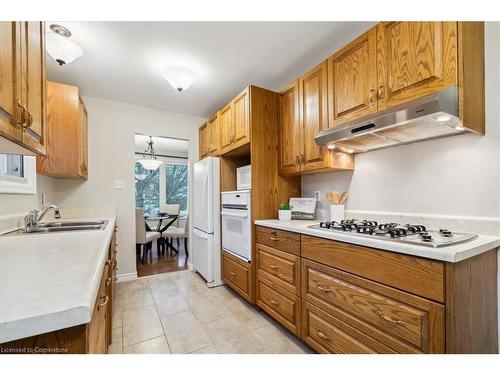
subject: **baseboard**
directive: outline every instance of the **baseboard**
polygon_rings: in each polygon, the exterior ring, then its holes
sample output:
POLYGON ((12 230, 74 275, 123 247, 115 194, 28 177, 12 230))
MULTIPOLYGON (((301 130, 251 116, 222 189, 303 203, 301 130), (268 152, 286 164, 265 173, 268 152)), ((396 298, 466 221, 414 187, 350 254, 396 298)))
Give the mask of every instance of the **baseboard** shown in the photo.
POLYGON ((137 279, 137 272, 133 272, 131 273, 117 274, 117 281, 118 283, 127 281, 131 281, 137 279))

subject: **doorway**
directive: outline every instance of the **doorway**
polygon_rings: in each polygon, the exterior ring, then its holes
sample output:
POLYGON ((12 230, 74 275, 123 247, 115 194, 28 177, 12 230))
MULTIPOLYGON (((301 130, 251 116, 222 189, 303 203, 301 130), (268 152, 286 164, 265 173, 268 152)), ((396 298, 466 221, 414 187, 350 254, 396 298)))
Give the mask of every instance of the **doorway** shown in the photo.
POLYGON ((136 227, 136 261, 138 277, 186 269, 188 260, 188 231, 189 179, 188 140, 153 135, 135 134, 135 159, 134 163, 135 183, 136 227))

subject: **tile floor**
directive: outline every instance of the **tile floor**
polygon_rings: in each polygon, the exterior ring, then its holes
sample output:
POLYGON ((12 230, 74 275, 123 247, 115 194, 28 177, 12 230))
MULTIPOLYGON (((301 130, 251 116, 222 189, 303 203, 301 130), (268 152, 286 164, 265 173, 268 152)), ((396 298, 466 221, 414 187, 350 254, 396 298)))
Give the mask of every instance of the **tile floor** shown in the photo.
POLYGON ((109 353, 166 354, 172 353, 211 354, 256 353, 271 354, 296 354, 312 352, 308 347, 264 313, 258 311, 239 297, 227 287, 207 288, 202 278, 195 273, 185 270, 140 278, 134 281, 117 284, 116 295, 114 301, 113 334, 113 342, 109 349, 109 353))

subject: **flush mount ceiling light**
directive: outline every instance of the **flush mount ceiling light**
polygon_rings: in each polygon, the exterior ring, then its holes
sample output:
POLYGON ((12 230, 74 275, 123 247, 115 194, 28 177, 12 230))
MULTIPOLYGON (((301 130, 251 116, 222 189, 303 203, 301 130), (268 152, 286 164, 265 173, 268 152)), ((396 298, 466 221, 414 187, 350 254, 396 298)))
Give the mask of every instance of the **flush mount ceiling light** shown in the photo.
POLYGON ((154 148, 154 143, 152 140, 152 136, 149 136, 149 140, 147 143, 147 148, 144 152, 143 155, 143 159, 139 160, 139 161, 144 168, 148 170, 154 170, 158 169, 163 162, 163 161, 157 159, 156 154, 154 148))
POLYGON ((183 91, 190 87, 195 81, 194 74, 193 76, 192 72, 185 68, 180 66, 169 66, 164 69, 163 75, 170 85, 179 92, 183 91))
POLYGON ((52 32, 47 33, 46 44, 46 50, 50 55, 60 66, 71 63, 84 54, 81 47, 73 41, 69 39, 72 35, 70 31, 63 26, 55 24, 51 24, 50 29, 52 32))

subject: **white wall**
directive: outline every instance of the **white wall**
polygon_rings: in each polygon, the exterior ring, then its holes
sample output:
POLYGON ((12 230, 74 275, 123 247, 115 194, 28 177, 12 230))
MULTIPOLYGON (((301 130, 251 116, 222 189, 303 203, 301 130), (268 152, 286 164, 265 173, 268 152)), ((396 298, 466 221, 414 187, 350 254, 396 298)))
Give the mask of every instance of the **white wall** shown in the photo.
POLYGON ((329 173, 302 177, 302 196, 313 196, 314 190, 321 190, 322 201, 318 204, 320 218, 327 218, 328 205, 324 198, 324 192, 334 190, 349 191, 349 197, 345 209, 354 210, 470 216, 500 217, 500 193, 499 189, 500 173, 499 134, 500 116, 500 65, 500 23, 486 23, 486 136, 480 136, 469 134, 395 147, 356 155, 354 172, 329 173))
POLYGON ((135 252, 135 197, 134 156, 134 133, 139 133, 180 138, 189 140, 189 157, 191 162, 198 159, 198 128, 206 119, 197 117, 165 112, 92 97, 84 97, 88 113, 89 161, 89 177, 87 181, 59 180, 55 183, 55 201, 63 208, 73 208, 116 207, 117 211, 118 275, 136 273, 135 252), (114 179, 125 180, 125 188, 121 190, 114 189, 114 179))

